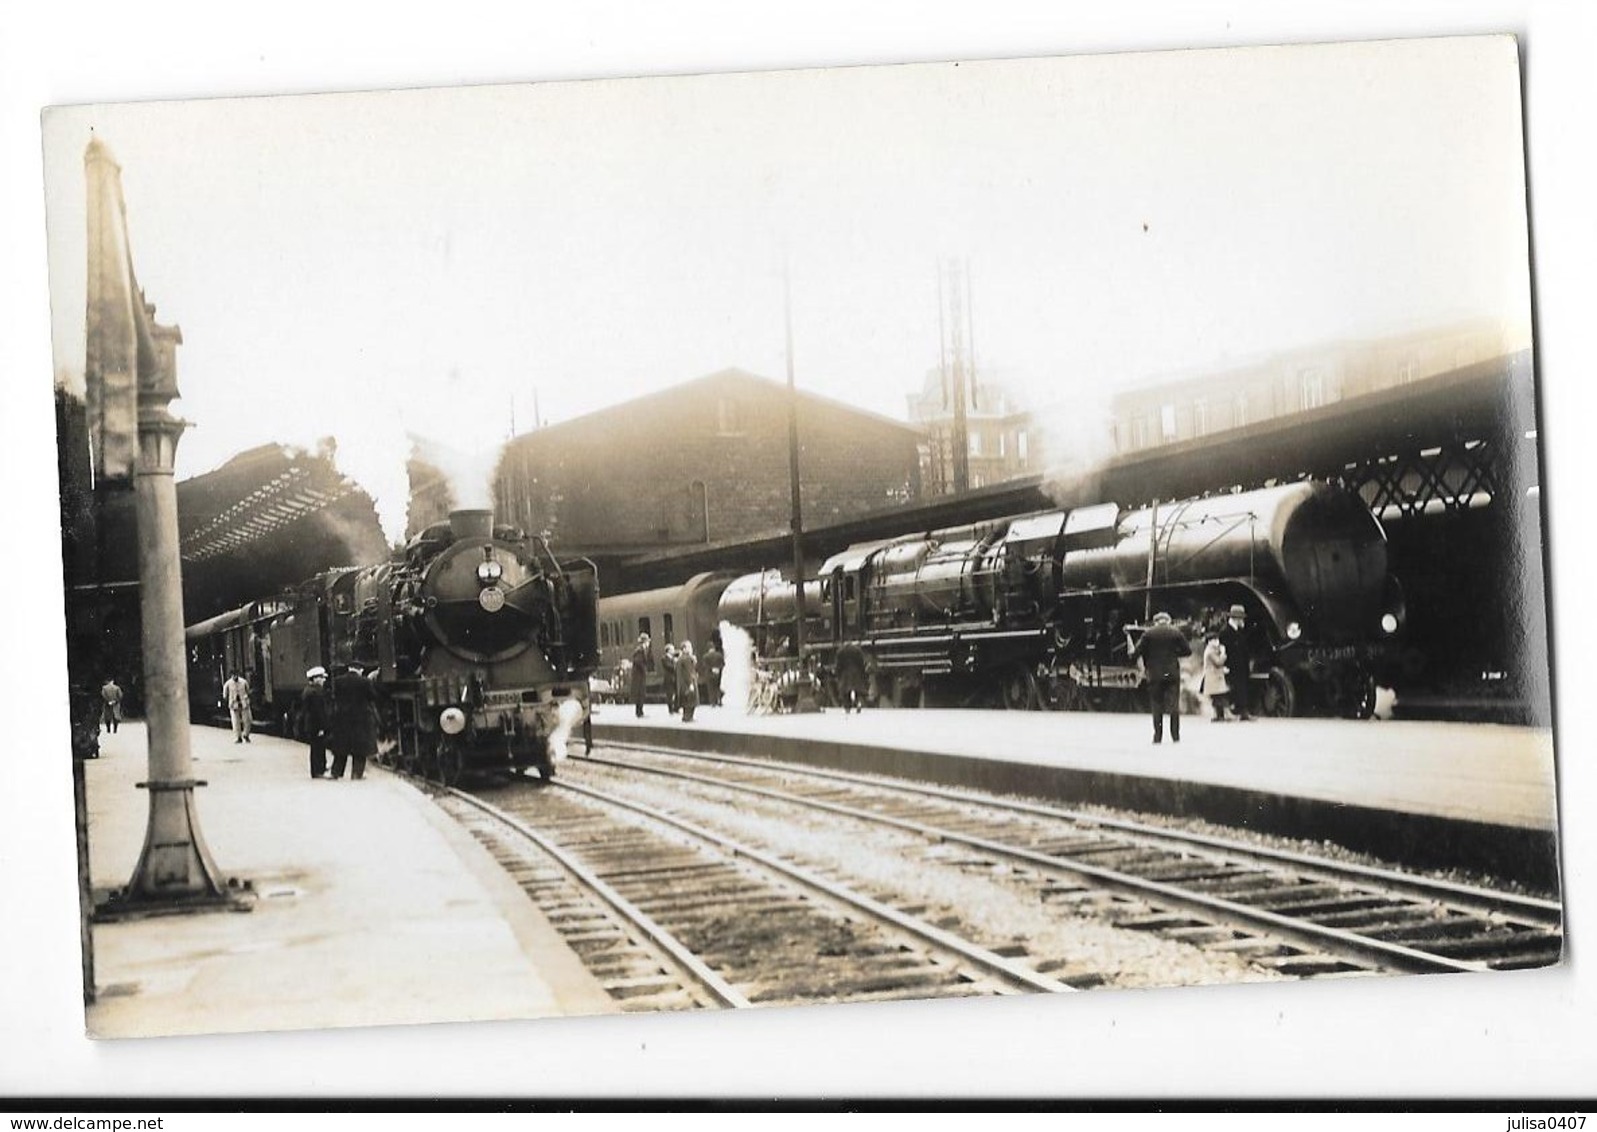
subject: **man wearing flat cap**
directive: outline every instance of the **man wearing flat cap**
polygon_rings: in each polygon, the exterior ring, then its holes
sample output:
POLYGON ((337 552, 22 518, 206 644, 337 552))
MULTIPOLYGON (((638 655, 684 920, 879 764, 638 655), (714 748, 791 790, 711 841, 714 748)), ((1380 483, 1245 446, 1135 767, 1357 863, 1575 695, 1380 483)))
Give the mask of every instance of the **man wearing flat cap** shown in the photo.
POLYGON ((1251 721, 1251 678, 1252 664, 1250 639, 1246 622, 1246 608, 1240 604, 1233 604, 1230 608, 1226 625, 1220 630, 1220 642, 1225 651, 1227 680, 1230 688, 1233 709, 1240 721, 1251 721))
POLYGON ((1152 625, 1141 635, 1132 654, 1142 660, 1146 675, 1150 709, 1152 715, 1155 745, 1162 742, 1165 716, 1169 717, 1172 742, 1180 743, 1180 659, 1191 655, 1191 646, 1182 633, 1173 624, 1169 614, 1162 611, 1155 614, 1152 625))

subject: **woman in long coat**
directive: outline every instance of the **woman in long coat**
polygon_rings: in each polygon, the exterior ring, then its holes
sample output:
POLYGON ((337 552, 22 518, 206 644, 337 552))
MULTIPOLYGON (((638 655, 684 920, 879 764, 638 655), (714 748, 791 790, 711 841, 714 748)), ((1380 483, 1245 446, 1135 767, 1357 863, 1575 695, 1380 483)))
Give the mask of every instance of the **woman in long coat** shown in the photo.
POLYGON ((1226 706, 1230 690, 1226 672, 1227 655, 1217 633, 1211 632, 1207 638, 1202 657, 1202 667, 1200 693, 1209 698, 1212 704, 1214 721, 1225 721, 1226 706))
POLYGON ((683 722, 691 722, 699 700, 698 687, 698 665, 690 641, 683 641, 677 658, 675 676, 677 697, 683 722))
POLYGON ((371 682, 354 667, 338 674, 331 682, 332 723, 329 747, 334 755, 331 778, 342 778, 347 760, 353 759, 352 779, 363 779, 367 759, 376 754, 378 737, 377 693, 371 682))

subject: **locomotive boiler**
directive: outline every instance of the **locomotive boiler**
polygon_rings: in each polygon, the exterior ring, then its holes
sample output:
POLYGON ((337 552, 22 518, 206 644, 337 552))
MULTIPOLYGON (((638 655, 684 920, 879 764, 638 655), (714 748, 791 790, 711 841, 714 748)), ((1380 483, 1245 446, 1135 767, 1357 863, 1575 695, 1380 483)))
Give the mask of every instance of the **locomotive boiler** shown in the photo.
POLYGON ((309 667, 355 667, 370 675, 379 690, 388 742, 383 756, 401 766, 452 784, 469 768, 535 769, 547 778, 573 729, 580 724, 588 735, 588 679, 598 663, 596 572, 586 559, 561 564, 542 539, 530 539, 514 527, 494 527, 489 511, 463 510, 417 534, 395 560, 372 566, 331 570, 308 580, 288 595, 251 604, 188 629, 194 702, 201 703, 226 670, 240 671, 250 680, 256 703, 291 733, 309 667))
MULTIPOLYGON (((819 577, 806 583, 806 605, 818 619, 805 635, 822 665, 845 639, 859 643, 874 664, 877 694, 898 703, 995 701, 1012 708, 1101 706, 1130 696, 1143 680, 1129 654, 1153 612, 1167 611, 1193 635, 1217 625, 1231 605, 1244 605, 1255 640, 1257 700, 1271 715, 1323 710, 1363 718, 1374 708, 1375 685, 1403 622, 1401 589, 1388 573, 1384 531, 1356 496, 1330 485, 1307 481, 1254 491, 1196 499, 1129 511, 1107 504, 1007 518, 851 547, 823 563, 819 577)), ((720 601, 722 618, 768 639, 765 609, 778 616, 793 605, 793 586, 766 573, 732 581, 720 601)))

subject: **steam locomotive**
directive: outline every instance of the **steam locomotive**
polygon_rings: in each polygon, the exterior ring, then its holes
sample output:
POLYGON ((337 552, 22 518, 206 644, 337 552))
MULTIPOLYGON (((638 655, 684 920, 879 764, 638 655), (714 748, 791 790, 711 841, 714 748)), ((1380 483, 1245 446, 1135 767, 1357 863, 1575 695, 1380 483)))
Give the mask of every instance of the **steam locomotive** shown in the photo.
POLYGON ((1388 572, 1384 530, 1356 495, 1324 483, 1307 481, 1126 511, 1112 503, 1011 517, 850 547, 824 562, 817 577, 803 581, 805 656, 795 657, 797 589, 774 570, 735 578, 697 577, 689 585, 719 585, 718 618, 750 632, 759 655, 830 669, 844 640, 860 645, 873 667, 873 696, 898 705, 936 703, 1077 709, 1129 705, 1143 682, 1130 653, 1153 612, 1166 611, 1192 635, 1218 623, 1232 605, 1244 605, 1255 642, 1254 702, 1274 716, 1325 712, 1363 718, 1374 712, 1376 684, 1395 663, 1405 611, 1401 588, 1388 572))
POLYGON ((589 677, 598 663, 596 570, 588 560, 559 563, 543 539, 530 539, 514 527, 493 525, 491 511, 462 510, 418 533, 396 559, 375 566, 327 570, 279 597, 260 600, 188 628, 191 703, 198 712, 217 705, 226 673, 236 670, 250 682, 255 711, 293 735, 308 668, 358 667, 372 675, 384 707, 385 759, 451 785, 469 768, 535 769, 548 778, 569 734, 579 723, 590 747, 589 677))

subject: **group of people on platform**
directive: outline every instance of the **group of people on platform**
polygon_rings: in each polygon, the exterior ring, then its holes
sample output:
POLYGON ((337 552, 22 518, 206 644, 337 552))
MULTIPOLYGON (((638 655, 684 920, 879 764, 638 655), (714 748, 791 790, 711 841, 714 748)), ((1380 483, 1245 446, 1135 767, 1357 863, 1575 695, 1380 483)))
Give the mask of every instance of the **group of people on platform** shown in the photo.
POLYGON ((331 676, 323 666, 314 666, 306 672, 307 687, 300 700, 300 732, 309 743, 309 768, 312 779, 342 779, 347 766, 351 768, 351 779, 358 780, 364 777, 367 760, 377 754, 380 725, 377 690, 369 677, 356 667, 343 668, 331 676), (329 750, 333 757, 330 773, 327 761, 329 750))
MULTIPOLYGON (((668 710, 671 714, 679 714, 683 722, 691 722, 701 701, 711 706, 720 707, 722 700, 722 681, 725 659, 717 639, 713 637, 702 659, 696 656, 691 641, 667 644, 662 658, 664 691, 668 710)), ((624 676, 637 717, 642 718, 649 674, 656 664, 650 634, 641 632, 626 666, 627 670, 624 676)))
MULTIPOLYGON (((1251 685, 1252 653, 1246 625, 1246 608, 1236 603, 1229 608, 1225 623, 1206 632, 1198 691, 1211 702, 1214 722, 1226 722, 1229 708, 1239 721, 1251 721, 1251 685)), ((1163 741, 1165 720, 1168 716, 1172 742, 1180 742, 1181 660, 1192 655, 1192 646, 1167 612, 1155 613, 1152 625, 1140 636, 1132 655, 1144 664, 1155 745, 1163 741)))

